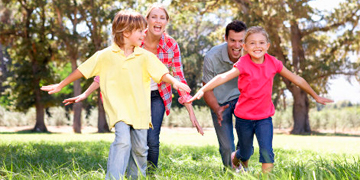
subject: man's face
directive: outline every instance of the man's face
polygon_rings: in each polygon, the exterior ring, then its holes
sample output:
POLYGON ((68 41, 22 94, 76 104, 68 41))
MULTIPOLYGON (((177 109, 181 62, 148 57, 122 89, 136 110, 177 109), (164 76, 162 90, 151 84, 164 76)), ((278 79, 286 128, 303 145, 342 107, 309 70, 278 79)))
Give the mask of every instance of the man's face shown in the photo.
POLYGON ((227 41, 229 59, 233 62, 236 62, 241 56, 241 52, 244 40, 245 30, 240 32, 235 32, 234 30, 230 30, 227 37, 225 37, 226 43, 227 41))

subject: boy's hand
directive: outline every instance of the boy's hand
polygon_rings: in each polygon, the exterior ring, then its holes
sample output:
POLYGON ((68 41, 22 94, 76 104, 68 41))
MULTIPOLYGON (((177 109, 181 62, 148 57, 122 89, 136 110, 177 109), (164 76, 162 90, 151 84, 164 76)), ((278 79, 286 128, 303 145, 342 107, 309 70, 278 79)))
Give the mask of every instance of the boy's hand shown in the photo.
POLYGON ((59 84, 51 84, 53 85, 42 86, 40 89, 44 91, 48 91, 48 94, 51 94, 59 92, 62 88, 59 87, 59 84))
POLYGON ((321 104, 326 105, 327 103, 331 103, 335 101, 332 100, 327 98, 321 97, 320 96, 314 100, 317 100, 315 101, 321 104))
POLYGON ((189 86, 185 84, 178 81, 177 81, 173 84, 173 88, 177 90, 180 90, 178 89, 185 91, 189 93, 191 90, 189 86))
POLYGON ((200 89, 192 98, 187 101, 187 103, 190 103, 194 101, 194 100, 198 100, 202 98, 204 94, 204 92, 200 89))
POLYGON ((87 97, 84 93, 80 95, 75 97, 69 98, 64 100, 63 103, 65 103, 65 106, 70 104, 79 102, 87 98, 87 97))

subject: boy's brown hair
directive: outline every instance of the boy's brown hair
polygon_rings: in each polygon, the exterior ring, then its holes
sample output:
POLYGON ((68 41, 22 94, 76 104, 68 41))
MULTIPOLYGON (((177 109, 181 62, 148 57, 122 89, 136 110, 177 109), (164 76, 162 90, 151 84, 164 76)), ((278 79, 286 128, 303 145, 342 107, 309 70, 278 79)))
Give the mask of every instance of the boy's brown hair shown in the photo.
POLYGON ((113 20, 112 27, 112 33, 114 42, 120 47, 124 47, 124 33, 131 32, 135 30, 141 29, 145 29, 147 25, 146 19, 139 13, 138 13, 134 11, 127 10, 123 10, 125 11, 119 11, 115 16, 113 20))

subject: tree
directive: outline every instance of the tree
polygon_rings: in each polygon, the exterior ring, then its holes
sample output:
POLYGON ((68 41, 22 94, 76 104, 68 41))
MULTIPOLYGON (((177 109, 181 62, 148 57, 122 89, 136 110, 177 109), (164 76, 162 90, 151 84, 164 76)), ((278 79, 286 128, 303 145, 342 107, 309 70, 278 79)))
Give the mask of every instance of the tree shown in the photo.
POLYGON ((8 50, 12 63, 9 67, 9 71, 13 72, 13 76, 7 78, 6 83, 12 88, 6 95, 11 103, 10 108, 22 111, 26 111, 31 107, 36 107, 36 123, 33 130, 39 132, 46 132, 47 130, 44 121, 44 104, 51 103, 52 98, 45 93, 39 90, 42 83, 53 82, 50 75, 51 70, 48 64, 54 53, 52 46, 52 39, 53 35, 49 27, 51 26, 51 18, 48 17, 46 1, 42 0, 29 1, 18 1, 8 1, 4 3, 6 8, 17 9, 12 16, 14 18, 3 24, 0 35, 0 39, 9 38, 14 40, 11 43, 12 48, 8 50))
MULTIPOLYGON (((194 93, 198 88, 202 86, 202 73, 203 58, 206 52, 215 45, 224 42, 224 26, 228 16, 231 16, 231 12, 226 10, 230 6, 227 4, 222 4, 218 1, 174 1, 169 5, 170 21, 167 30, 168 34, 172 36, 178 43, 180 48, 182 59, 183 69, 185 77, 189 86, 194 93)), ((205 105, 205 102, 203 100, 194 102, 195 105, 205 105)), ((180 106, 179 102, 175 101, 173 106, 180 106)), ((177 99, 179 95, 175 93, 174 99, 177 99)))
MULTIPOLYGON (((355 36, 360 32, 357 27, 359 19, 360 4, 358 0, 349 0, 341 4, 332 12, 322 12, 315 9, 309 5, 310 0, 262 0, 258 1, 252 0, 234 0, 239 18, 246 22, 248 26, 257 25, 263 26, 269 34, 272 45, 268 53, 276 56, 289 69, 296 74, 304 78, 312 87, 318 93, 326 94, 327 83, 328 79, 337 74, 342 74, 351 76, 358 72, 358 65, 350 61, 348 57, 349 52, 358 49, 359 40, 359 36, 355 36)), ((310 101, 306 92, 302 90, 285 78, 281 78, 286 87, 291 93, 294 99, 293 108, 294 127, 291 132, 293 134, 299 134, 310 133, 309 116, 310 101)))
MULTIPOLYGON (((77 62, 79 59, 79 49, 82 42, 83 37, 78 33, 78 26, 81 22, 83 18, 79 12, 78 2, 75 0, 68 0, 64 1, 53 1, 54 12, 56 16, 55 20, 56 24, 55 33, 59 40, 59 44, 63 44, 65 49, 67 58, 70 59, 72 70, 73 71, 77 69, 77 62), (65 24, 70 20, 71 26, 65 24)), ((74 104, 73 107, 74 116, 73 121, 73 129, 75 133, 81 133, 81 117, 82 103, 80 102, 74 104)), ((82 92, 80 81, 80 79, 75 81, 73 86, 74 92, 74 96, 79 96, 82 92)))

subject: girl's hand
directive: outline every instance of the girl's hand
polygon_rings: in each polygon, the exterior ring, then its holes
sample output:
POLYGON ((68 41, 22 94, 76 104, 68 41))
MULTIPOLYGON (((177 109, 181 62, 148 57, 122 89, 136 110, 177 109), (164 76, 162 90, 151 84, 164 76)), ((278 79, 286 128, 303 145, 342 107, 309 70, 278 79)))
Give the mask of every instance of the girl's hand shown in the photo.
POLYGON ((40 89, 44 91, 47 91, 49 95, 50 94, 51 94, 59 92, 61 89, 59 86, 59 84, 51 84, 53 85, 42 86, 40 89))
POLYGON ((174 81, 176 82, 173 84, 174 89, 179 90, 179 89, 185 91, 189 93, 191 90, 189 86, 185 84, 178 81, 174 81))
POLYGON ((192 98, 187 101, 187 103, 190 103, 194 101, 194 100, 198 100, 202 98, 204 94, 204 92, 200 89, 192 98))
POLYGON ((321 104, 326 105, 328 103, 330 103, 335 102, 333 100, 326 98, 318 96, 315 100, 317 100, 315 101, 321 104))
POLYGON ((87 97, 84 93, 80 95, 75 97, 69 98, 64 100, 63 102, 65 105, 66 106, 70 104, 79 102, 87 98, 87 97))

